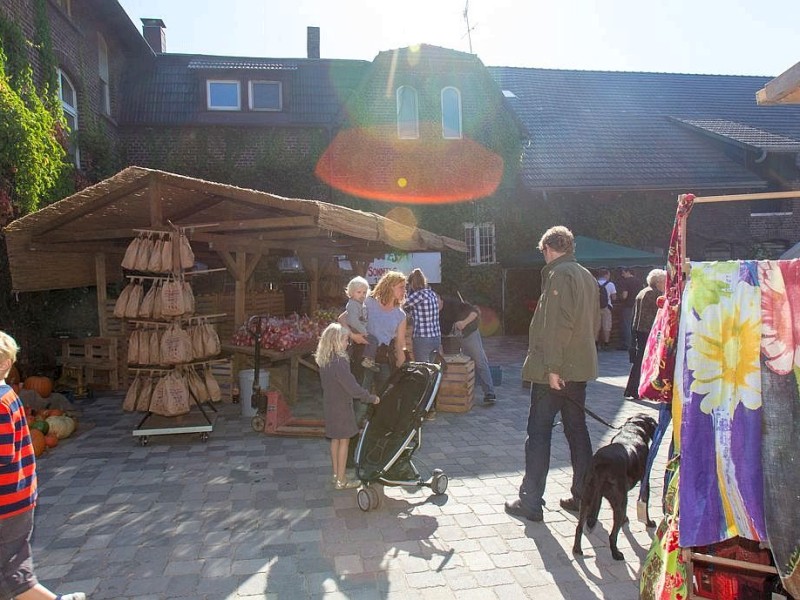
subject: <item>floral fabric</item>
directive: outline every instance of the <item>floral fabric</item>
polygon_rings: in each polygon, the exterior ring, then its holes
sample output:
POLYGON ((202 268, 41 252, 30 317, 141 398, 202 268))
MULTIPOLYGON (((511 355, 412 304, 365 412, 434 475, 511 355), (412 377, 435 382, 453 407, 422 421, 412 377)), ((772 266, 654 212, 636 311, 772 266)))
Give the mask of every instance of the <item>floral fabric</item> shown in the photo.
POLYGON ((798 385, 800 381, 800 258, 789 261, 763 261, 758 263, 758 273, 761 290, 762 332, 761 342, 762 364, 761 374, 763 409, 762 462, 764 485, 766 533, 784 588, 796 598, 800 598, 800 513, 797 508, 800 504, 800 455, 800 389, 798 385))
POLYGON ((762 408, 760 353, 761 343, 761 294, 755 261, 731 262, 721 263, 693 263, 684 296, 681 315, 682 375, 679 383, 682 418, 680 438, 681 466, 680 504, 681 516, 680 544, 685 547, 707 545, 738 536, 757 541, 766 541, 761 460, 762 408))
POLYGON ((682 232, 695 197, 689 193, 679 197, 677 212, 669 246, 667 266, 667 278, 665 296, 658 300, 658 311, 648 337, 642 361, 641 375, 638 393, 640 397, 669 403, 673 395, 673 384, 678 326, 680 303, 683 287, 683 245, 682 232))
POLYGON ((665 503, 666 514, 658 527, 643 565, 640 580, 640 600, 684 600, 689 597, 688 584, 691 579, 687 574, 687 567, 678 543, 679 533, 679 505, 678 501, 679 479, 679 458, 677 457, 667 465, 667 470, 675 470, 666 490, 665 503))

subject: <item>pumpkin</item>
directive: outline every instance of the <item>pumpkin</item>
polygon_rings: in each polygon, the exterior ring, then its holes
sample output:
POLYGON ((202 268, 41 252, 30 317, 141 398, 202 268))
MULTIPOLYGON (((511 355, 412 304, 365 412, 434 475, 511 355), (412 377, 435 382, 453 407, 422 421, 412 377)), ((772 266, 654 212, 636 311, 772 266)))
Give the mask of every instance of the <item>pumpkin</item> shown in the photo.
POLYGON ((23 388, 27 390, 34 390, 41 398, 48 398, 53 390, 53 383, 50 378, 43 376, 30 376, 25 379, 23 388))
POLYGON ((45 451, 47 447, 46 445, 45 436, 40 430, 35 429, 30 431, 31 442, 34 450, 34 455, 37 457, 41 456, 45 451))
POLYGON ((72 418, 65 416, 50 416, 46 421, 49 425, 50 431, 60 439, 63 439, 70 436, 75 431, 75 422, 72 418))
POLYGON ((33 421, 29 426, 30 431, 36 430, 40 431, 43 435, 47 435, 50 428, 50 424, 45 420, 38 419, 33 421))
POLYGON ((48 448, 53 448, 57 446, 59 441, 58 437, 54 433, 50 433, 45 436, 45 443, 48 448))

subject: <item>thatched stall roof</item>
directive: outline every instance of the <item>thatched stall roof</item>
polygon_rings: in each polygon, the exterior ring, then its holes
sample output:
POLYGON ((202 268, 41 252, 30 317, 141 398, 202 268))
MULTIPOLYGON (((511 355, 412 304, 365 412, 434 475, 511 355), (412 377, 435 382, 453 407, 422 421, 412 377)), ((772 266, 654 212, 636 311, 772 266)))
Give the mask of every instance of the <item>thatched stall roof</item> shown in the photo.
POLYGON ((220 265, 235 269, 237 255, 295 254, 318 259, 344 254, 353 260, 368 260, 391 251, 467 251, 464 243, 377 215, 318 201, 286 198, 267 193, 139 167, 129 167, 104 181, 13 222, 5 228, 13 289, 18 292, 93 286, 103 279, 116 280, 120 273, 119 263, 135 229, 170 229, 170 224, 187 229, 195 254, 211 268, 220 265))

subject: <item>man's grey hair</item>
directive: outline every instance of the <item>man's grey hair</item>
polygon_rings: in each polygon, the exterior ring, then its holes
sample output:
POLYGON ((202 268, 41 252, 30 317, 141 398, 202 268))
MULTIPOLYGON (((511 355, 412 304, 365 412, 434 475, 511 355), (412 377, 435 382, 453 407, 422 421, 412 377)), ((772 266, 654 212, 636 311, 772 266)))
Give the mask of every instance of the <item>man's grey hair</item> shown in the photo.
POLYGON ((663 269, 657 268, 651 270, 646 277, 647 285, 651 287, 655 287, 654 284, 655 282, 660 280, 665 281, 666 279, 666 271, 663 269))

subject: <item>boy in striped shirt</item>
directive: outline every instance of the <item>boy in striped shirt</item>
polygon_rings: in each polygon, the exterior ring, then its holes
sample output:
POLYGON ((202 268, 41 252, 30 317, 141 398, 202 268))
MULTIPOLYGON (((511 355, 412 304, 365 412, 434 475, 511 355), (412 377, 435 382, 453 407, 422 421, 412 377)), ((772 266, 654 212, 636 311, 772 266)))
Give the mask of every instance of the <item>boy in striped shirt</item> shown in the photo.
POLYGON ((85 600, 86 596, 82 593, 56 595, 38 582, 33 571, 30 542, 33 526, 33 510, 36 503, 37 493, 36 465, 31 438, 22 403, 13 389, 5 383, 5 379, 16 359, 18 348, 16 340, 0 330, 0 598, 23 600, 85 600))

